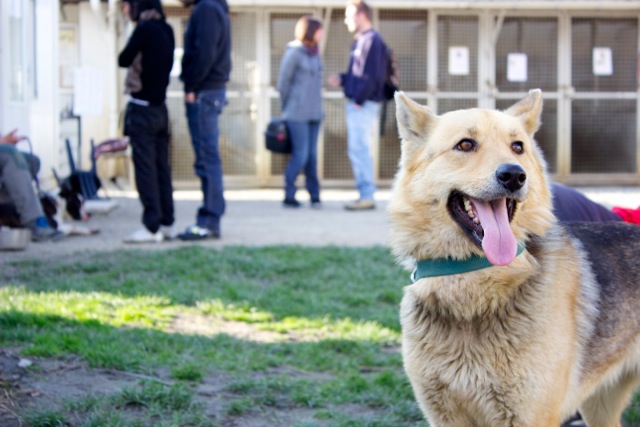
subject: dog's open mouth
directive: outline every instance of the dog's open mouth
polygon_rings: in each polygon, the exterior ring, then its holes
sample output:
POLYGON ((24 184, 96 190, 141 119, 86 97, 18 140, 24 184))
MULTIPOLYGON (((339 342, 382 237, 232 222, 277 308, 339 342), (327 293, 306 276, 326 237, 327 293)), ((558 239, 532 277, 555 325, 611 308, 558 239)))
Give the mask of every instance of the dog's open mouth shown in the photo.
POLYGON ((451 215, 476 245, 482 249, 490 262, 495 265, 509 265, 515 257, 517 252, 517 242, 510 226, 517 204, 515 200, 507 198, 502 198, 488 201, 476 199, 459 192, 454 192, 449 196, 448 207, 451 215))

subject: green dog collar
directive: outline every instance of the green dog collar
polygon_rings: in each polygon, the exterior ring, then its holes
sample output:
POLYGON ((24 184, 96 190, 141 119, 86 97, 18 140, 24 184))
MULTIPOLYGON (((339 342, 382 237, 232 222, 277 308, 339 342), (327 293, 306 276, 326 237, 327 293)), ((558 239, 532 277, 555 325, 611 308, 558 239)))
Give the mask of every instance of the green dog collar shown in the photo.
MULTIPOLYGON (((413 283, 423 278, 459 274, 477 270, 493 266, 485 256, 472 255, 470 258, 463 260, 454 260, 450 258, 426 259, 418 261, 415 268, 411 274, 411 279, 413 283)), ((519 244, 516 256, 520 255, 525 249, 525 245, 519 244)))

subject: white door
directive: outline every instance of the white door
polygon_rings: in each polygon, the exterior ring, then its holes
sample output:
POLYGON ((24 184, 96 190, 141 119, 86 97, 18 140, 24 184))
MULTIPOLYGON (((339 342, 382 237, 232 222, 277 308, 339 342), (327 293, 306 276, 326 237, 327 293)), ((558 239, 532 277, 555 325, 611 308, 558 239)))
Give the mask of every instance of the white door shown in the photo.
POLYGON ((0 132, 4 133, 16 128, 22 133, 29 133, 29 105, 33 84, 33 57, 31 30, 32 2, 28 0, 10 0, 0 2, 0 42, 2 47, 0 55, 0 80, 2 88, 0 90, 0 132))

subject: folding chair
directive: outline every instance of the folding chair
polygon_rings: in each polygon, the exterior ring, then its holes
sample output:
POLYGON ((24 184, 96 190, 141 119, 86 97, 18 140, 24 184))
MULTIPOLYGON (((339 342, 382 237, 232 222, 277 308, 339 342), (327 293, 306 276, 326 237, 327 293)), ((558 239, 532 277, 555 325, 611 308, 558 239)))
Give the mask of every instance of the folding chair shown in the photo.
POLYGON ((87 171, 81 171, 76 168, 76 164, 74 160, 69 139, 66 139, 66 146, 70 171, 70 179, 73 186, 77 187, 85 200, 97 200, 101 199, 97 194, 98 190, 101 186, 101 182, 96 172, 96 162, 93 155, 94 147, 94 142, 91 138, 91 155, 92 165, 91 170, 87 171))

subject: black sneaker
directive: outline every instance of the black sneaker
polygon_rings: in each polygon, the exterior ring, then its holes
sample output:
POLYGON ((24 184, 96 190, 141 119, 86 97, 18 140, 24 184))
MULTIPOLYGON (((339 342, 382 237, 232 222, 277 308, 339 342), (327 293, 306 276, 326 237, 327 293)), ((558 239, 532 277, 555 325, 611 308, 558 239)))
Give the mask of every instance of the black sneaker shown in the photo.
POLYGON ((299 208, 301 205, 297 200, 293 199, 285 199, 283 202, 283 207, 288 208, 299 208))
POLYGON ((322 209, 322 204, 320 200, 318 199, 312 199, 310 205, 311 208, 314 209, 322 209))
POLYGON ((187 227, 185 231, 177 235, 180 240, 187 241, 194 241, 210 239, 220 239, 220 234, 219 230, 213 230, 195 225, 187 227))

